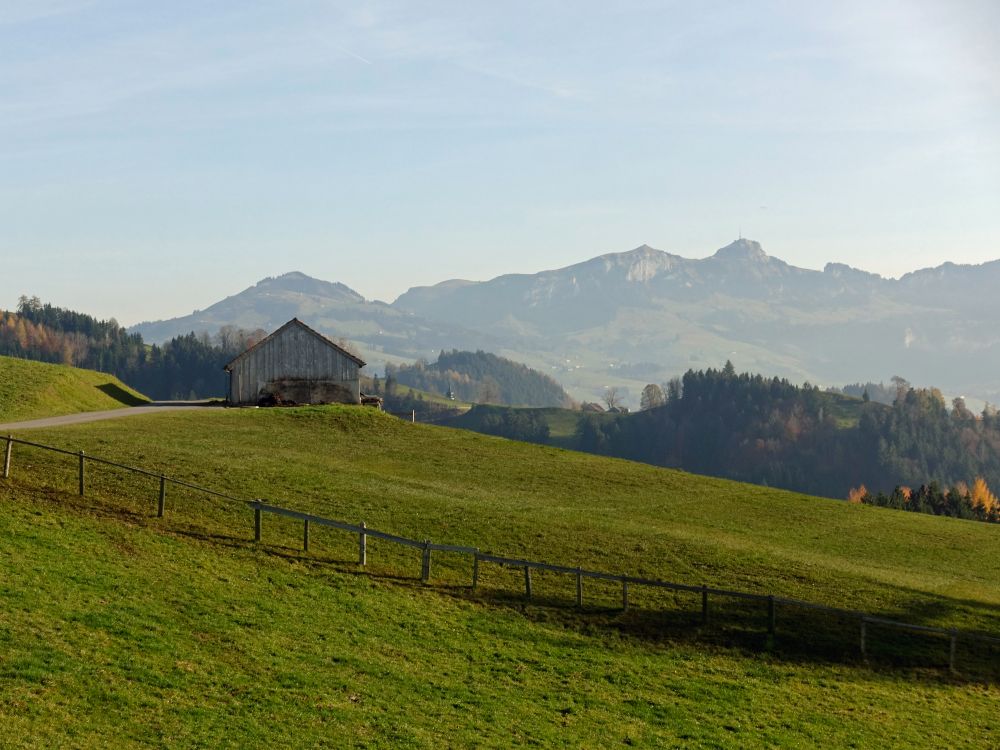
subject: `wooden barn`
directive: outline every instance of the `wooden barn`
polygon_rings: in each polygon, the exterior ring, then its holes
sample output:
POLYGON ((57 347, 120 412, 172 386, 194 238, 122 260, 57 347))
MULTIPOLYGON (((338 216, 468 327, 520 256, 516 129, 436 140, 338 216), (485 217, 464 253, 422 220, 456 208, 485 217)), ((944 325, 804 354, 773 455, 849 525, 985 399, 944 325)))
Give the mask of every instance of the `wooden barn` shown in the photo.
POLYGON ((359 370, 366 365, 361 359, 342 348, 297 319, 293 319, 229 362, 224 369, 229 372, 228 402, 233 405, 361 403, 359 370))

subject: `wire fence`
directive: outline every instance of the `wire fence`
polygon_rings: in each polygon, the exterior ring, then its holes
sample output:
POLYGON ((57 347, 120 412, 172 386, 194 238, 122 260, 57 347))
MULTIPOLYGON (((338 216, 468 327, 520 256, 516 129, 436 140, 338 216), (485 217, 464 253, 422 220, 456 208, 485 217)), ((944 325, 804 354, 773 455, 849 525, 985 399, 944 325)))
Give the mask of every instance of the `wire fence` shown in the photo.
POLYGON ((252 509, 254 517, 254 542, 263 542, 263 516, 267 514, 302 521, 302 548, 308 552, 310 544, 310 528, 314 526, 328 527, 358 536, 358 565, 367 566, 368 538, 375 539, 420 550, 420 581, 430 583, 432 554, 438 552, 472 556, 471 591, 479 590, 481 567, 484 563, 522 570, 525 599, 531 600, 533 596, 532 571, 542 571, 574 577, 576 591, 575 606, 584 607, 584 580, 589 579, 610 582, 620 588, 622 610, 629 610, 631 588, 640 587, 695 594, 700 600, 700 622, 708 626, 710 619, 710 600, 724 598, 754 603, 765 608, 767 638, 772 641, 777 631, 777 606, 821 613, 856 623, 859 652, 867 660, 870 648, 869 626, 876 626, 946 638, 948 645, 948 668, 953 673, 957 673, 957 646, 959 641, 995 645, 1000 644, 1000 637, 958 629, 923 625, 886 618, 858 610, 845 609, 787 597, 619 574, 545 562, 486 553, 475 547, 435 543, 428 539, 418 540, 368 527, 365 522, 355 523, 332 519, 287 508, 256 499, 250 501, 160 473, 87 454, 83 450, 75 452, 7 435, 2 475, 5 480, 10 477, 13 445, 17 444, 74 457, 77 461, 78 492, 82 497, 87 489, 87 462, 106 465, 160 480, 156 516, 162 518, 165 513, 166 487, 171 484, 238 503, 252 509))

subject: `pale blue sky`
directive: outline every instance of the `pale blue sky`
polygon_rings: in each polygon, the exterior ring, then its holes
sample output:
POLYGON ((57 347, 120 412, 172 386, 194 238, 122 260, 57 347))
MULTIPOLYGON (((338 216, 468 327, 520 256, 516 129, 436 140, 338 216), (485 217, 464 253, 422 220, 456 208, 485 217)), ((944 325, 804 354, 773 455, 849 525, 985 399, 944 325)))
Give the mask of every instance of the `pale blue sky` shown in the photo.
POLYGON ((0 0, 0 307, 12 307, 21 292, 125 323, 184 314, 238 291, 263 277, 294 270, 345 283, 368 297, 390 300, 412 285, 557 267, 645 243, 690 257, 706 256, 742 232, 788 262, 815 269, 835 260, 890 276, 945 261, 979 262, 1000 257, 1000 4, 993 0, 881 2, 318 2, 119 2, 112 0, 0 0))

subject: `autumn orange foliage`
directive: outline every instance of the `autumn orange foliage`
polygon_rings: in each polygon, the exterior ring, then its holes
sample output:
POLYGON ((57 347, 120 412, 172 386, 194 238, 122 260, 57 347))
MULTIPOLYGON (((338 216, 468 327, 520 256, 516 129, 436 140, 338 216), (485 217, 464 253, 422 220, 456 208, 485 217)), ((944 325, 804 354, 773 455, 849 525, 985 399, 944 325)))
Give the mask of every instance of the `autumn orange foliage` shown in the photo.
POLYGON ((868 495, 868 491, 864 484, 862 484, 857 488, 851 488, 848 494, 848 503, 859 504, 863 502, 863 498, 868 495))
POLYGON ((977 477, 974 482, 970 492, 971 501, 974 508, 990 513, 998 509, 998 499, 990 490, 985 480, 981 477, 977 477))

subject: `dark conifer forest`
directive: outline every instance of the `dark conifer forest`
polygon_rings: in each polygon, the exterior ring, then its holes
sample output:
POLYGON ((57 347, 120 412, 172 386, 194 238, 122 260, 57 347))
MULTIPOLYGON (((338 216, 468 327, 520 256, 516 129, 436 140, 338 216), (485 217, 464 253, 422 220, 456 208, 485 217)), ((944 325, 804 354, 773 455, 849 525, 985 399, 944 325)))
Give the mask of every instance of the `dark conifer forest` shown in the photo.
MULTIPOLYGON (((689 371, 683 376, 681 389, 672 388, 666 404, 628 415, 582 415, 574 441, 579 449, 702 473, 836 497, 846 497, 851 489, 863 485, 872 493, 891 493, 898 487, 958 488, 956 498, 979 477, 992 487, 1000 486, 1000 418, 994 408, 987 406, 980 415, 971 412, 961 399, 953 399, 950 410, 938 389, 915 388, 900 379, 897 394, 891 405, 825 392, 812 385, 796 386, 783 379, 736 373, 729 367, 722 370, 689 371)), ((930 501, 938 511, 961 516, 960 512, 930 501)))

